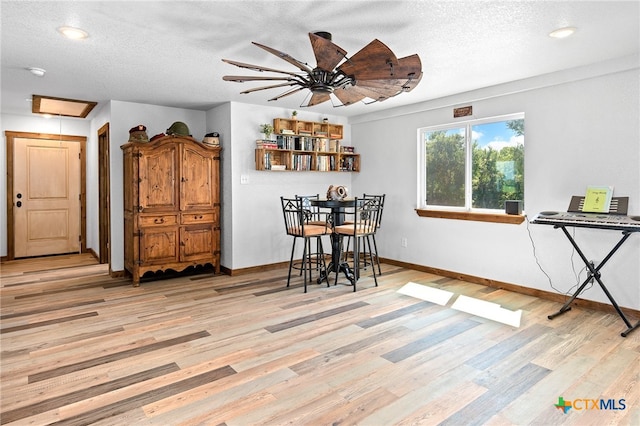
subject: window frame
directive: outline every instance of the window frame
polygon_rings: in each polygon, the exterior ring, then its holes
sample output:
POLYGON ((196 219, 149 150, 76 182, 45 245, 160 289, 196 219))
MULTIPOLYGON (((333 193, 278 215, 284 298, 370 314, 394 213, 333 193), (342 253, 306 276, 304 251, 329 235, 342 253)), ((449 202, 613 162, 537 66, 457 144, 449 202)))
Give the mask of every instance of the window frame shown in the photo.
POLYGON ((520 119, 525 120, 525 113, 521 112, 489 117, 454 121, 449 123, 423 127, 417 129, 417 143, 418 147, 417 166, 418 173, 416 213, 422 217, 432 217, 505 223, 522 223, 524 219, 524 212, 520 215, 507 215, 503 209, 472 208, 472 182, 473 172, 472 168, 473 142, 472 126, 520 119), (440 131, 454 130, 461 128, 465 128, 465 156, 465 206, 450 206, 428 205, 426 199, 427 182, 425 133, 440 131))

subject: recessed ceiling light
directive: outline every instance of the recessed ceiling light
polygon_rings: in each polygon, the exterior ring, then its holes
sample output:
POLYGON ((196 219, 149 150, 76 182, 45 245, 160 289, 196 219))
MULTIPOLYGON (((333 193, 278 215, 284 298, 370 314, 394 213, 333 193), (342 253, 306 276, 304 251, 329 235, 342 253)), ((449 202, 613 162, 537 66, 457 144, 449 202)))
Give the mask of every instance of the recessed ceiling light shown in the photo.
POLYGON ((43 68, 32 67, 28 67, 27 70, 31 72, 34 75, 40 77, 44 77, 46 70, 42 69, 43 68))
POLYGON ((65 26, 58 28, 58 31, 66 37, 70 39, 77 40, 85 39, 89 36, 87 32, 81 29, 76 28, 72 27, 65 26))
POLYGON ((550 33, 549 34, 550 37, 559 39, 568 37, 575 33, 576 29, 575 27, 563 27, 565 28, 560 28, 555 30, 550 33))

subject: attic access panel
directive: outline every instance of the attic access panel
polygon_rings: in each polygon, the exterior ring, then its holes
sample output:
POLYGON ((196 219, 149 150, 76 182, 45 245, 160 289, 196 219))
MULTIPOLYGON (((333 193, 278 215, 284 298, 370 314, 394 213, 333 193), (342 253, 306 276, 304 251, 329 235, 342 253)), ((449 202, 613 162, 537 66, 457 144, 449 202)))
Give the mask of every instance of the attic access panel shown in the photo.
POLYGON ((32 113, 57 115, 71 117, 82 118, 86 118, 88 115, 97 104, 97 102, 70 99, 44 96, 40 95, 33 95, 32 100, 32 113))

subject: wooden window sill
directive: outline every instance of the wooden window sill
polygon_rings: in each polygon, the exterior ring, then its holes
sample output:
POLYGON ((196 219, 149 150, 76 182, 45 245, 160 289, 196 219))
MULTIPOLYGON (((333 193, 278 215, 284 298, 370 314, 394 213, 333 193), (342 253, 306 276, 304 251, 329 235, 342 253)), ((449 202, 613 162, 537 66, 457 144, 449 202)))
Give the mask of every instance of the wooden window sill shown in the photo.
POLYGON ((461 212, 438 210, 416 209, 416 213, 421 217, 429 217, 449 219, 464 220, 513 224, 521 224, 524 220, 524 215, 513 215, 494 213, 461 212))

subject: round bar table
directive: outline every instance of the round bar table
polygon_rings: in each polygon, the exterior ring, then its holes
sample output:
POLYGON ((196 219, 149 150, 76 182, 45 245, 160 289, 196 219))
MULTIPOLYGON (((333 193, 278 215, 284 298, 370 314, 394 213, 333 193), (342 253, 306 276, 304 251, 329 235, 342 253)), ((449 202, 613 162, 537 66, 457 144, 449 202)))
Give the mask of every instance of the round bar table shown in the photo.
MULTIPOLYGON (((334 272, 338 274, 342 271, 352 286, 355 280, 355 276, 347 262, 341 262, 341 242, 343 237, 332 232, 330 236, 332 245, 331 261, 325 270, 320 272, 320 276, 317 281, 319 283, 326 279, 329 273, 334 272)), ((338 226, 344 224, 345 208, 350 207, 355 207, 357 201, 353 198, 346 198, 339 200, 328 200, 324 199, 316 200, 310 200, 311 204, 318 207, 331 209, 331 218, 332 226, 338 226)))

